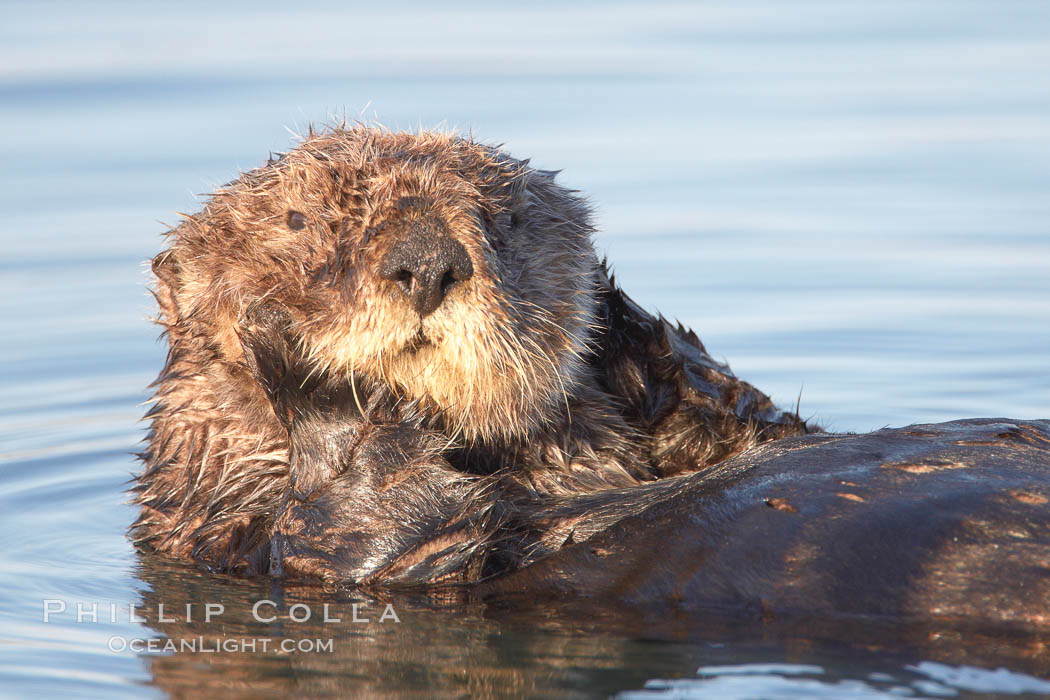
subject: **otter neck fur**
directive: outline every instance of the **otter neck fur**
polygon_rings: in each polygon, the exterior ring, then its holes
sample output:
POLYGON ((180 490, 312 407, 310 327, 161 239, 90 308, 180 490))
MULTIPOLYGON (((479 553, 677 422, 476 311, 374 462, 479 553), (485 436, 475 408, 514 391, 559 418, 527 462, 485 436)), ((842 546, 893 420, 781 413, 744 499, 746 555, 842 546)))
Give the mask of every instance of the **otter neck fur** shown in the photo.
POLYGON ((540 492, 563 495, 624 486, 706 468, 762 442, 812 430, 796 413, 781 412, 765 394, 735 377, 727 365, 714 361, 694 333, 646 312, 617 287, 602 263, 599 273, 598 313, 593 347, 583 379, 555 417, 525 438, 511 443, 463 445, 451 451, 448 460, 466 471, 490 473, 513 464, 521 469, 521 477, 540 492))
MULTIPOLYGON (((764 441, 810 430, 796 414, 782 412, 765 396, 712 359, 692 332, 646 312, 619 290, 593 252, 589 210, 579 197, 555 183, 554 173, 533 169, 495 149, 443 133, 402 134, 358 127, 311 135, 302 145, 215 193, 204 209, 171 232, 172 245, 153 260, 160 317, 170 345, 166 365, 156 382, 148 440, 135 492, 142 510, 132 532, 139 543, 231 572, 289 571, 294 557, 275 555, 275 538, 298 521, 286 504, 296 497, 295 411, 273 397, 296 389, 260 374, 259 360, 308 366, 300 381, 322 376, 344 403, 325 409, 345 417, 343 428, 322 415, 330 434, 323 452, 343 433, 354 445, 383 426, 408 426, 411 468, 435 483, 410 497, 414 532, 455 512, 470 512, 468 496, 450 498, 431 490, 445 482, 447 494, 468 493, 493 475, 536 500, 602 491, 704 468, 764 441), (471 276, 450 285, 443 300, 420 311, 404 290, 381 274, 405 234, 421 227, 470 261, 471 276), (262 307, 279 307, 288 341, 279 353, 251 344, 250 316, 262 307)), ((341 479, 338 455, 318 462, 309 480, 341 479)), ((332 522, 352 522, 357 513, 342 510, 332 522)))

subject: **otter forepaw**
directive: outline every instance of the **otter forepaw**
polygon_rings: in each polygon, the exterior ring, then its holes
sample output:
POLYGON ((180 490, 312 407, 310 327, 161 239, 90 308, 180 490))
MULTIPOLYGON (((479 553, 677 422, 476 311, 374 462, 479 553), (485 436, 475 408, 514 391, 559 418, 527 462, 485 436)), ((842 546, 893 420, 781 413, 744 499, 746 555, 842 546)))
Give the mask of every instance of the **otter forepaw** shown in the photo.
POLYGON ((352 389, 347 381, 336 381, 325 372, 318 369, 305 357, 300 347, 300 341, 294 332, 291 316, 287 310, 275 304, 260 304, 246 311, 239 326, 239 335, 247 368, 268 397, 278 418, 285 427, 290 429, 293 423, 306 416, 325 416, 340 420, 357 416, 352 389), (351 409, 353 416, 346 416, 346 409, 351 409))
POLYGON ((241 319, 238 330, 246 366, 272 403, 277 417, 287 427, 292 420, 286 408, 290 394, 297 388, 295 378, 300 361, 295 341, 291 334, 291 318, 287 311, 274 304, 262 304, 248 309, 241 319))
POLYGON ((270 565, 271 574, 370 583, 397 583, 414 584, 476 579, 497 531, 489 510, 495 496, 485 480, 454 471, 441 455, 439 441, 431 434, 402 425, 396 426, 370 426, 356 436, 356 444, 349 434, 297 441, 291 459, 292 488, 275 516, 270 565))

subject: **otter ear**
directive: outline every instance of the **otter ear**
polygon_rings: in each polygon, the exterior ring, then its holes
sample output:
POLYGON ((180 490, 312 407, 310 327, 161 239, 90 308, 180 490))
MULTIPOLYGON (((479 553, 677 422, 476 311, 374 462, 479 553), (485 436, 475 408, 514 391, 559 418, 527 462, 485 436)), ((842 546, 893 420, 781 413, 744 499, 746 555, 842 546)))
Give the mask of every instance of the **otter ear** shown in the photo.
POLYGON ((153 258, 151 262, 151 268, 158 281, 154 295, 165 317, 163 321, 169 324, 175 322, 180 316, 176 299, 175 292, 180 286, 179 275, 180 269, 173 250, 168 248, 153 258))
POLYGON ((168 249, 163 251, 153 258, 151 264, 152 270, 155 276, 172 288, 177 287, 177 277, 179 269, 173 249, 168 249))
POLYGON ((558 231, 567 235, 579 237, 581 234, 586 238, 585 245, 590 246, 590 236, 593 232, 592 214, 590 206, 577 190, 566 187, 555 181, 561 170, 536 170, 530 171, 525 183, 525 189, 530 207, 532 219, 540 219, 545 230, 552 232, 558 231))

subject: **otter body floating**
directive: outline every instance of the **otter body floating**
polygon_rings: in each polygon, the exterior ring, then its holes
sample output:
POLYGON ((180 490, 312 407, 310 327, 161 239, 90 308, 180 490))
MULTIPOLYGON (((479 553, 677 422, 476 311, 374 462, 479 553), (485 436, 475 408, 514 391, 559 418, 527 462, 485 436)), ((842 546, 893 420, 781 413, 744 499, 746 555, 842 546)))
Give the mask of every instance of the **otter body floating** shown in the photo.
POLYGON ((979 615, 1028 624, 1047 623, 1046 561, 1050 561, 1050 443, 1045 422, 974 421, 836 437, 773 405, 769 398, 711 358, 693 332, 644 311, 619 290, 594 252, 588 207, 553 177, 496 149, 443 133, 402 134, 363 128, 327 130, 216 192, 202 209, 168 234, 172 245, 155 258, 156 294, 171 351, 157 381, 143 470, 134 489, 141 512, 131 532, 138 545, 226 572, 304 578, 369 585, 469 585, 485 596, 603 595, 634 602, 906 616, 979 615), (995 574, 1011 582, 996 589, 995 574))
POLYGON ((696 474, 665 479, 621 495, 617 505, 627 515, 582 544, 566 547, 547 559, 485 585, 487 595, 511 595, 534 591, 549 595, 593 598, 635 611, 654 621, 663 616, 700 620, 711 610, 752 615, 798 615, 842 620, 872 618, 912 622, 938 620, 978 628, 1047 629, 1050 618, 1050 421, 1021 421, 999 418, 911 426, 859 435, 807 435, 767 443, 696 474))

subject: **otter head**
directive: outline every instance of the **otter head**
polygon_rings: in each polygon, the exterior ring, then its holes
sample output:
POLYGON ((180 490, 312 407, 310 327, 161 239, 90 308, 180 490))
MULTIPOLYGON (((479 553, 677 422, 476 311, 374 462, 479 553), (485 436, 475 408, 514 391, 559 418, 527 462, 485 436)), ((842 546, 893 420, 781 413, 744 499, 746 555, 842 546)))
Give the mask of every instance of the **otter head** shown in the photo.
POLYGON ((415 401, 449 433, 474 441, 505 441, 526 437, 535 427, 555 416, 580 383, 595 301, 597 260, 593 251, 588 209, 582 200, 555 182, 553 173, 535 170, 495 149, 444 133, 404 134, 357 127, 312 135, 292 150, 217 192, 202 211, 176 229, 173 247, 157 258, 173 271, 158 270, 161 301, 171 331, 207 345, 218 363, 233 369, 243 363, 237 328, 246 310, 260 303, 278 303, 288 311, 302 350, 319 369, 347 377, 366 376, 415 401))

